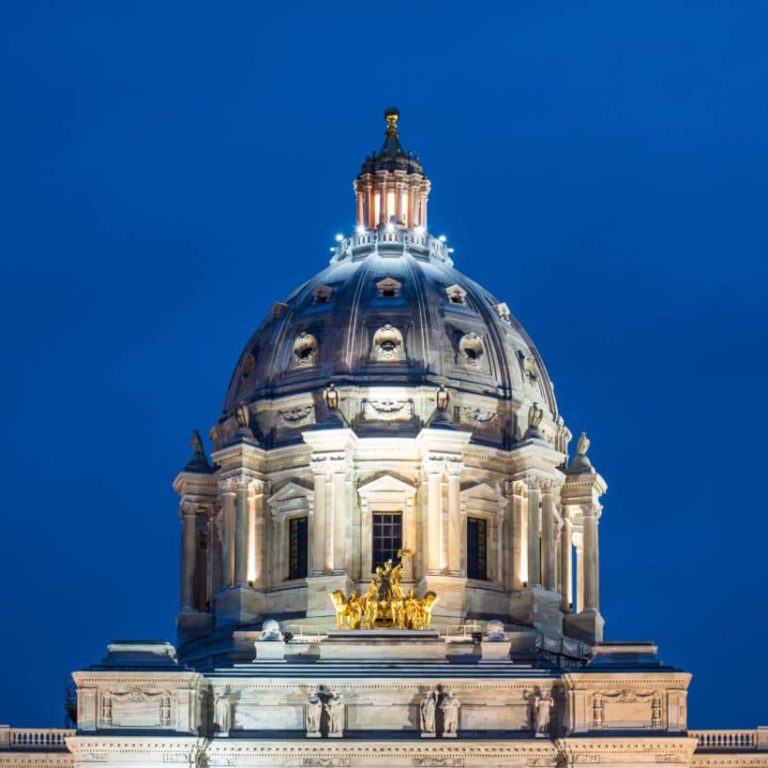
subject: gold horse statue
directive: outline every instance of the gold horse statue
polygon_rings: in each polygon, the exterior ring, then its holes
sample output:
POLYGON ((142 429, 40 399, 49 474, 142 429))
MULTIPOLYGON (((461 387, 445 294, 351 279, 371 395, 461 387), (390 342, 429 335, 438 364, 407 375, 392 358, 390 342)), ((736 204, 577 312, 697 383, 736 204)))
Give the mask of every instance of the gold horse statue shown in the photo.
POLYGON ((330 596, 335 609, 337 629, 372 629, 382 627, 416 630, 427 630, 430 626, 433 608, 437 600, 437 594, 429 590, 421 600, 412 587, 406 595, 401 586, 404 563, 412 552, 400 548, 397 553, 398 562, 394 563, 391 557, 383 564, 376 567, 375 573, 365 594, 361 596, 354 588, 347 599, 342 590, 335 590, 330 596))

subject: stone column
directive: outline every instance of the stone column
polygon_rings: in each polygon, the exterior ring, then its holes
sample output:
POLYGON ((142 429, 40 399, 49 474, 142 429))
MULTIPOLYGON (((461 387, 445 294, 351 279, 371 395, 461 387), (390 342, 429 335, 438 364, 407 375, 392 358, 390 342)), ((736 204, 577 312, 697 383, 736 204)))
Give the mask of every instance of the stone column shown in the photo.
POLYGON ((358 190, 356 193, 357 209, 357 226, 365 226, 364 213, 364 198, 362 190, 358 190))
POLYGON ((428 477, 427 520, 427 529, 423 534, 427 542, 427 560, 426 569, 428 573, 441 573, 441 544, 442 540, 441 509, 441 479, 443 462, 438 459, 429 458, 424 463, 424 469, 428 477))
POLYGON ((335 458, 330 461, 332 476, 332 513, 333 517, 332 528, 332 570, 336 573, 346 573, 346 538, 347 526, 346 503, 346 484, 347 462, 343 457, 335 458))
POLYGON ((379 194, 380 198, 379 215, 379 225, 383 226, 386 222, 387 198, 386 181, 385 177, 382 177, 379 184, 379 194))
POLYGON ((311 548, 310 555, 310 572, 316 575, 320 575, 326 573, 326 542, 327 538, 326 525, 326 459, 322 458, 312 459, 312 470, 314 474, 314 496, 313 513, 311 522, 310 541, 311 548))
POLYGON ((194 504, 183 501, 180 507, 182 530, 181 577, 181 611, 194 611, 194 589, 196 562, 196 508, 194 504))
POLYGON ((528 587, 541 585, 540 530, 540 489, 541 481, 537 478, 526 478, 526 483, 528 487, 527 519, 528 569, 528 587))
POLYGON ((552 482, 545 482, 542 487, 542 502, 541 507, 543 578, 543 584, 546 589, 553 590, 557 589, 556 572, 557 565, 556 556, 555 533, 555 489, 552 482))
POLYGON ((265 543, 264 484, 259 481, 254 481, 250 484, 249 507, 249 517, 248 578, 254 588, 260 591, 266 587, 265 580, 265 543))
POLYGON ((247 481, 241 481, 238 485, 236 492, 235 507, 235 584, 239 586, 246 585, 248 580, 248 488, 247 481))
POLYGON ((218 592, 221 587, 222 567, 222 555, 221 534, 213 512, 208 522, 209 557, 208 578, 209 586, 208 591, 210 599, 218 592))
POLYGON ((235 528, 235 500, 236 494, 231 481, 225 481, 222 485, 222 513, 223 519, 222 534, 222 588, 233 587, 235 581, 235 554, 234 550, 235 528))
POLYGON ((507 537, 509 541, 510 565, 508 569, 509 581, 509 588, 516 591, 523 590, 523 583, 528 581, 527 538, 527 514, 522 493, 522 483, 509 481, 507 484, 511 514, 507 537))
POLYGON ((367 204, 367 227, 370 229, 375 229, 376 225, 375 216, 375 194, 373 184, 368 180, 365 185, 365 193, 367 204))
POLYGON ((580 614, 584 609, 584 558, 583 533, 580 532, 574 536, 574 541, 576 552, 576 590, 575 611, 580 614))
POLYGON ((447 554, 448 571, 455 574, 459 574, 461 570, 461 559, 463 520, 460 502, 460 477, 464 464, 459 460, 451 460, 446 463, 448 487, 448 531, 447 554))
POLYGON ((571 602, 573 599, 572 576, 572 523, 569 514, 563 509, 563 519, 560 536, 560 584, 559 589, 561 596, 561 608, 564 612, 568 612, 572 610, 571 602))
POLYGON ((585 507, 584 516, 584 610, 599 612, 599 556, 598 533, 598 521, 601 509, 599 505, 593 504, 585 507))

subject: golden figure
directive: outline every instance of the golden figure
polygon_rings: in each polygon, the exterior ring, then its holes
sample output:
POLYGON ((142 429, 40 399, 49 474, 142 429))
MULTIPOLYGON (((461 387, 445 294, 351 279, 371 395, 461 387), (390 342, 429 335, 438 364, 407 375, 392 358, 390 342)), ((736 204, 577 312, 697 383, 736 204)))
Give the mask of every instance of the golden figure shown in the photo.
POLYGON ((356 629, 360 629, 362 621, 363 607, 362 599, 359 595, 357 591, 353 589, 347 602, 346 607, 346 614, 348 629, 352 630, 356 629))
POLYGON ((378 590, 376 582, 373 578, 370 583, 369 588, 364 597, 364 618, 363 625, 365 629, 371 629, 375 628, 376 621, 378 614, 378 590))
POLYGON ((375 573, 365 594, 361 596, 356 590, 352 590, 348 599, 341 590, 335 590, 330 596, 335 608, 337 628, 342 630, 346 622, 346 629, 372 629, 382 627, 417 630, 429 629, 433 607, 437 600, 437 594, 429 590, 423 599, 418 598, 414 589, 410 588, 407 595, 403 591, 401 584, 405 560, 413 554, 409 550, 399 549, 396 563, 390 558, 383 564, 376 567, 375 573))
POLYGON ((344 628, 344 619, 347 614, 347 607, 344 593, 340 590, 336 590, 331 593, 331 599, 335 608, 337 627, 340 630, 344 628))

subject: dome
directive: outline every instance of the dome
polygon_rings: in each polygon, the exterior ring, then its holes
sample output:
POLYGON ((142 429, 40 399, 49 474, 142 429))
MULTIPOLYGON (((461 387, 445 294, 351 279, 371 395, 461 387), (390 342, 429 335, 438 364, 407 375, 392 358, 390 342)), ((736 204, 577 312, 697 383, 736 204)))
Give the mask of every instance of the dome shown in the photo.
POLYGON ((542 438, 564 451, 569 436, 559 417, 551 383, 538 352, 505 303, 454 268, 445 240, 427 233, 427 207, 430 185, 419 160, 400 145, 397 110, 390 107, 385 113, 387 124, 383 147, 366 159, 354 183, 357 205, 356 233, 338 241, 329 265, 274 307, 247 343, 232 376, 221 417, 211 436, 219 447, 245 427, 264 448, 301 440, 301 430, 340 420, 357 431, 406 434, 438 420, 441 426, 468 429, 476 441, 510 447, 525 436, 542 438), (332 385, 340 407, 329 408, 324 392, 332 385), (441 390, 441 407, 436 407, 436 391, 441 390))
MULTIPOLYGON (((278 303, 247 344, 236 367, 225 402, 224 417, 242 402, 252 405, 282 397, 321 390, 331 384, 359 394, 351 420, 364 408, 363 397, 373 388, 426 388, 433 402, 435 388, 445 387, 457 406, 478 398, 496 401, 487 404, 511 417, 524 405, 539 404, 550 420, 557 420, 555 398, 544 365, 530 339, 502 301, 454 268, 442 241, 427 235, 401 231, 389 233, 361 233, 341 242, 329 266, 292 293, 284 302, 278 303)), ((515 440, 515 425, 505 424, 505 419, 493 418, 497 422, 496 441, 515 440)), ((264 436, 273 425, 265 424, 260 431, 264 436)))

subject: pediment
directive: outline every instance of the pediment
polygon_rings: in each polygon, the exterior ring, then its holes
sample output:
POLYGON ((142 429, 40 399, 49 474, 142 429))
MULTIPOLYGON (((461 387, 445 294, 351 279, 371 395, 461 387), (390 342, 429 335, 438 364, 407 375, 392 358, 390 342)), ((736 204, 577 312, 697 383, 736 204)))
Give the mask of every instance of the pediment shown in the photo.
POLYGON ((286 501, 290 499, 299 498, 311 499, 313 496, 313 491, 312 489, 293 481, 289 481, 276 492, 268 499, 268 504, 273 504, 286 501))
POLYGON ((505 497, 501 494, 493 487, 486 483, 475 483, 461 490, 461 496, 495 502, 502 501, 506 501, 505 497))
POLYGON ((384 473, 361 484, 358 488, 358 492, 362 495, 374 493, 393 492, 397 492, 411 494, 415 493, 416 489, 414 485, 403 478, 390 473, 384 473))

